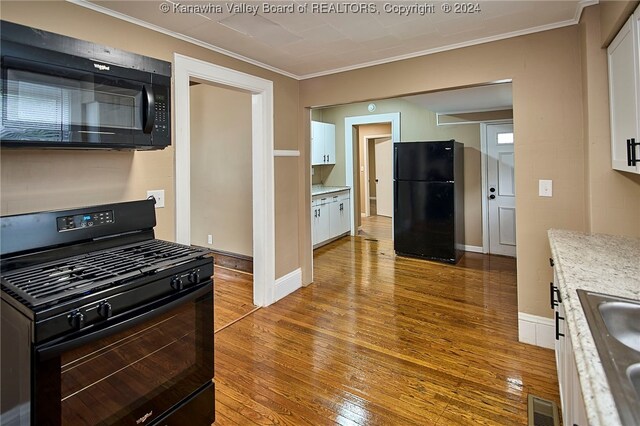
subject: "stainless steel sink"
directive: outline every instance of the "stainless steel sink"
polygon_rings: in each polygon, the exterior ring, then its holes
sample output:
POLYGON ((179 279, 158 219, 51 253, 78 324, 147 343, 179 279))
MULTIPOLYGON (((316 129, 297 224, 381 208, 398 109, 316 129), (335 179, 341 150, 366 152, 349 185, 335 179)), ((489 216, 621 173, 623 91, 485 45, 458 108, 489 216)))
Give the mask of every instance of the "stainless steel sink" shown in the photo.
POLYGON ((613 302, 603 302, 599 304, 598 308, 608 331, 612 336, 625 345, 636 351, 640 351, 640 304, 636 303, 612 301, 613 302))
POLYGON ((628 299, 580 290, 577 291, 584 311, 608 381, 622 424, 635 424, 640 425, 640 302, 628 299))

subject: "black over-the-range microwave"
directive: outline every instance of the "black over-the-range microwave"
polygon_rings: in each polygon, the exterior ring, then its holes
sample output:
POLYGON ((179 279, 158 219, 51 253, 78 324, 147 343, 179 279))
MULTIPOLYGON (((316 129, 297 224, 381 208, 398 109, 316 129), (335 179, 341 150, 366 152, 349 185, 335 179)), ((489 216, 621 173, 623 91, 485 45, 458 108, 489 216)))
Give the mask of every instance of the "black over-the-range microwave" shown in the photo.
POLYGON ((171 141, 170 109, 171 63, 96 44, 0 20, 1 87, 0 118, 0 145, 4 147, 35 148, 113 149, 164 149, 171 141))

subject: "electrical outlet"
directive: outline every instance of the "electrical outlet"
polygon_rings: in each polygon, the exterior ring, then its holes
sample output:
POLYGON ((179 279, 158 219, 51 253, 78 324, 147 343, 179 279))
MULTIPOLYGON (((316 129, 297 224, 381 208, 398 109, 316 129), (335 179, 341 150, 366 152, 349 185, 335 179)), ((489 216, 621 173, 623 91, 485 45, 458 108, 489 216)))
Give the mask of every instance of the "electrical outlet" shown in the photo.
POLYGON ((212 243, 213 245, 213 239, 211 234, 210 233, 207 237, 207 243, 211 245, 212 243))
POLYGON ((147 193, 147 198, 151 197, 152 196, 156 199, 155 208, 163 208, 165 205, 165 195, 164 190, 148 190, 147 193))
POLYGON ((552 180, 539 180, 539 196, 542 197, 552 197, 552 180))

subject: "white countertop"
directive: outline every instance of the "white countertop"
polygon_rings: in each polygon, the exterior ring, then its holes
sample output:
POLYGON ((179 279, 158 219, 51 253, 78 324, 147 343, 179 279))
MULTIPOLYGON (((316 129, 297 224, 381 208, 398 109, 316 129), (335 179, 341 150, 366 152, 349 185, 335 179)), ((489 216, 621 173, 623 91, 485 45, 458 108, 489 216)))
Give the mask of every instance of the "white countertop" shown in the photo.
POLYGON ((570 334, 574 350, 576 365, 589 422, 593 426, 603 425, 612 426, 621 424, 597 350, 576 290, 579 289, 640 300, 640 239, 598 234, 591 235, 570 231, 551 229, 548 233, 552 255, 554 260, 558 279, 556 285, 559 289, 565 311, 566 326, 570 334))
POLYGON ((349 188, 351 187, 343 186, 338 186, 336 187, 320 185, 312 185, 312 196, 322 195, 330 193, 343 191, 351 189, 349 188))

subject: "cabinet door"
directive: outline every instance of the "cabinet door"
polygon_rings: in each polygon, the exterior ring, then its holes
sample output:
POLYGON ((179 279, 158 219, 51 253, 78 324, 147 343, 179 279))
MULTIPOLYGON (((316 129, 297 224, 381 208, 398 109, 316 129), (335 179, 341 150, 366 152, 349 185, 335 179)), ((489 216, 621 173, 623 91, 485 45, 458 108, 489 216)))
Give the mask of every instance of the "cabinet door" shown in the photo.
POLYGON ((336 137, 335 132, 335 125, 328 123, 324 123, 324 153, 326 156, 325 160, 325 164, 336 164, 336 150, 335 141, 336 137))
POLYGON ((340 203, 338 200, 338 196, 332 196, 329 204, 330 218, 330 238, 333 238, 341 234, 342 234, 341 219, 340 203))
POLYGON ((346 198, 338 203, 340 207, 340 233, 342 234, 350 231, 350 198, 346 198))
POLYGON ((320 165, 325 164, 326 155, 325 154, 325 132, 324 123, 313 121, 311 123, 311 135, 312 161, 312 165, 320 165))
MULTIPOLYGON (((640 166, 634 165, 629 165, 629 151, 628 140, 633 138, 636 142, 640 142, 638 135, 638 80, 639 64, 637 18, 639 14, 635 14, 625 24, 607 49, 608 55, 611 134, 612 167, 617 170, 640 173, 640 166)), ((634 147, 636 154, 636 158, 640 159, 639 147, 634 147)))
POLYGON ((329 206, 328 202, 318 206, 317 231, 317 242, 320 243, 330 239, 330 215, 329 206))

